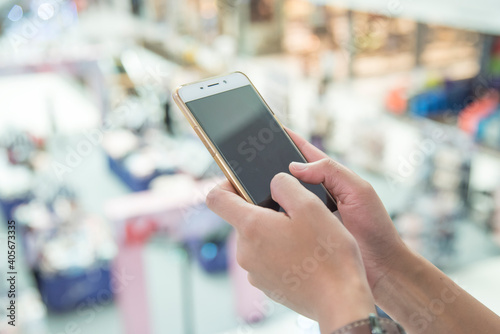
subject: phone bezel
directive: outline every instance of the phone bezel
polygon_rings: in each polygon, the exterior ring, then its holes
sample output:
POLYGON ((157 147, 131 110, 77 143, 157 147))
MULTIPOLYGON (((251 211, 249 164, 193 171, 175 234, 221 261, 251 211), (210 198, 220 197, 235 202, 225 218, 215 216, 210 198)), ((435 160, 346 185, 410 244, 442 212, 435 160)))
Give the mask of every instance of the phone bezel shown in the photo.
POLYGON ((240 72, 235 72, 230 74, 226 75, 202 80, 191 84, 183 85, 178 88, 178 93, 183 102, 186 103, 195 100, 215 95, 234 89, 242 87, 247 85, 252 84, 246 75, 240 72))
MULTIPOLYGON (((248 77, 243 72, 234 72, 227 75, 205 79, 176 87, 172 97, 198 136, 204 144, 216 162, 235 189, 247 202, 256 204, 246 190, 234 173, 232 169, 222 157, 219 151, 209 138, 202 127, 186 105, 187 102, 218 94, 244 86, 251 85, 258 96, 267 109, 288 138, 290 142, 306 162, 307 160, 289 135, 280 121, 248 77), (219 83, 216 85, 212 84, 219 83)), ((336 201, 326 188, 322 185, 325 191, 336 205, 336 201)))

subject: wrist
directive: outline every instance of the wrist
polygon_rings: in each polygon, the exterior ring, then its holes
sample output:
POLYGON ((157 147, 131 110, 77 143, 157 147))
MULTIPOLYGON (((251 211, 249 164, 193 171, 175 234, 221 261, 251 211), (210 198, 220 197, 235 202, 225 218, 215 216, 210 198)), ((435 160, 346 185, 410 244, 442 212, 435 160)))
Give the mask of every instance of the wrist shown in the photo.
POLYGON ((376 304, 380 306, 383 300, 389 297, 390 299, 395 286, 399 282, 404 281, 406 277, 412 277, 416 271, 421 270, 422 264, 420 258, 403 243, 394 253, 396 255, 389 261, 387 261, 383 267, 378 270, 383 273, 373 285, 372 284, 371 290, 376 304))
POLYGON ((412 323, 411 319, 416 310, 424 309, 428 303, 425 291, 433 286, 433 282, 426 277, 429 270, 429 263, 420 256, 409 249, 405 247, 400 253, 397 259, 387 271, 385 276, 377 282, 376 286, 372 290, 375 302, 380 307, 395 320, 399 322, 405 327, 411 328, 412 323))
POLYGON ((347 283, 342 284, 329 282, 336 288, 323 294, 323 300, 320 304, 317 314, 317 320, 320 326, 321 333, 331 333, 335 330, 360 319, 366 318, 368 314, 375 312, 374 300, 367 281, 356 277, 352 279, 347 283))

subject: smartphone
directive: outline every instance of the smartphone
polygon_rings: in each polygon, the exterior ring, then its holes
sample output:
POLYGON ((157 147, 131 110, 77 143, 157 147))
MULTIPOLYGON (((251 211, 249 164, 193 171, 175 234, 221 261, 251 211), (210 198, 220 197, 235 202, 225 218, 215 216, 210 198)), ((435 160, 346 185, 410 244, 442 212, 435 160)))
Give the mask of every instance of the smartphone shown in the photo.
MULTIPOLYGON (((283 210, 271 197, 270 184, 273 177, 280 172, 289 173, 289 163, 307 161, 291 139, 275 115, 247 77, 241 71, 230 74, 180 86, 173 92, 173 98, 195 131, 226 176, 240 195, 249 202, 278 211, 283 210)), ((315 185, 300 182, 308 189, 319 197, 332 212, 338 210, 335 201, 323 184, 315 185)))

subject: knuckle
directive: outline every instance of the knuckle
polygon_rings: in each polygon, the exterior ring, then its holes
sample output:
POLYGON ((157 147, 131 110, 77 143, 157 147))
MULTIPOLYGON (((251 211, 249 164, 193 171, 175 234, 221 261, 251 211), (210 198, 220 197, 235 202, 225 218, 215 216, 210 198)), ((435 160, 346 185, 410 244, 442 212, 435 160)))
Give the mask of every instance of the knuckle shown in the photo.
POLYGON ((209 209, 212 209, 216 207, 218 200, 219 195, 219 191, 217 187, 214 187, 207 195, 206 200, 206 204, 209 209))
POLYGON ((338 165, 335 161, 329 158, 325 158, 321 160, 321 164, 325 169, 329 170, 333 170, 337 169, 338 165))
POLYGON ((360 194, 367 195, 372 195, 375 191, 372 185, 368 182, 364 180, 362 180, 359 186, 359 190, 360 194))
POLYGON ((247 274, 247 279, 250 284, 255 287, 257 287, 258 284, 256 278, 255 280, 255 276, 250 273, 247 274))
POLYGON ((239 251, 237 251, 236 258, 237 262, 241 268, 242 268, 248 271, 249 267, 249 261, 247 257, 243 252, 239 251))

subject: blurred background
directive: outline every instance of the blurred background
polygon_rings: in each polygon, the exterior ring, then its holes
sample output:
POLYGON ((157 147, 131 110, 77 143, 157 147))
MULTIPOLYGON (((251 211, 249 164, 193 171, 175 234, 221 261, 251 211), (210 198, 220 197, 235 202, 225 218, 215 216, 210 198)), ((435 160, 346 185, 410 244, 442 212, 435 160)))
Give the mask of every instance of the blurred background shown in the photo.
POLYGON ((246 273, 236 265, 233 232, 228 225, 204 207, 205 195, 223 176, 172 100, 171 91, 180 84, 236 70, 246 72, 282 122, 373 183, 406 242, 500 315, 500 37, 500 8, 496 0, 419 0, 29 0, 0 0, 0 212, 1 268, 0 293, 0 333, 74 334, 79 333, 180 333, 185 334, 242 333, 320 333, 316 324, 270 301, 246 282, 246 273), (6 325, 7 288, 7 220, 16 221, 17 327, 6 325))

